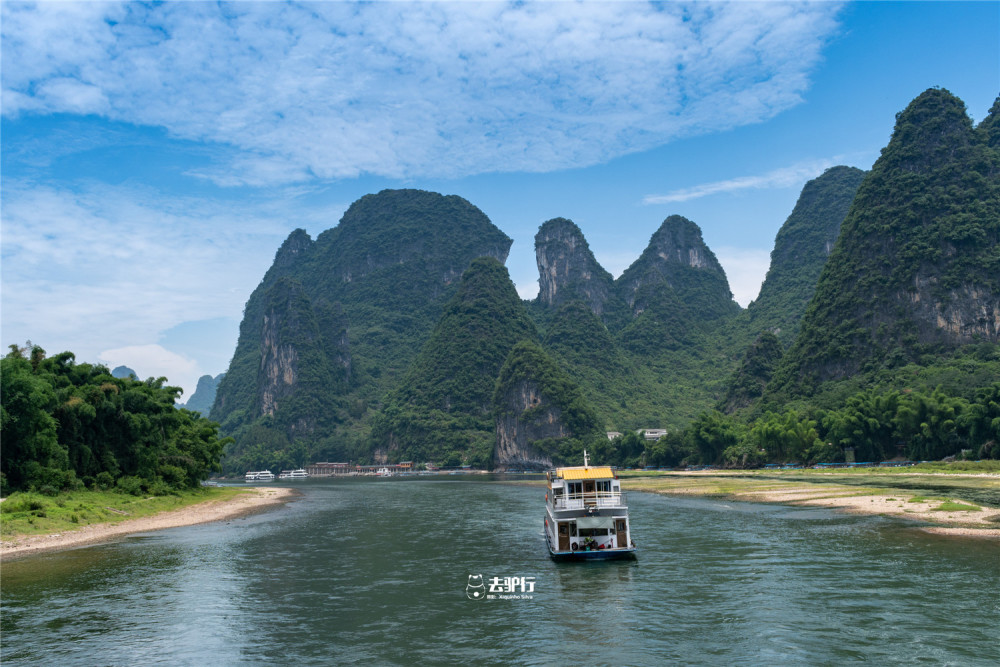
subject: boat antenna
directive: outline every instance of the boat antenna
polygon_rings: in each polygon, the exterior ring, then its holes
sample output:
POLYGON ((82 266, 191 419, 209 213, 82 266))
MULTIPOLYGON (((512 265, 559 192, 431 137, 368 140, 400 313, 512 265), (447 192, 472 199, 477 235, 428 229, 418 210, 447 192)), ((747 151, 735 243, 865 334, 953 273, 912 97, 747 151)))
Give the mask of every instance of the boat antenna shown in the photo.
POLYGON ((584 466, 587 467, 589 466, 588 455, 586 450, 584 450, 584 466))

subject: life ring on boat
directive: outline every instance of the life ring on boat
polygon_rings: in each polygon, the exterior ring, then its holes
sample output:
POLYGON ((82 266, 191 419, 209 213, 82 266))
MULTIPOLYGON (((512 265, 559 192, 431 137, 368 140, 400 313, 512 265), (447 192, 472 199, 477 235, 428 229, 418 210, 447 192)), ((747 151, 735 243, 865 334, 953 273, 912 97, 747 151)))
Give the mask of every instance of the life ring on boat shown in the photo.
POLYGON ((579 544, 575 542, 571 545, 572 552, 573 551, 577 551, 579 548, 579 544))

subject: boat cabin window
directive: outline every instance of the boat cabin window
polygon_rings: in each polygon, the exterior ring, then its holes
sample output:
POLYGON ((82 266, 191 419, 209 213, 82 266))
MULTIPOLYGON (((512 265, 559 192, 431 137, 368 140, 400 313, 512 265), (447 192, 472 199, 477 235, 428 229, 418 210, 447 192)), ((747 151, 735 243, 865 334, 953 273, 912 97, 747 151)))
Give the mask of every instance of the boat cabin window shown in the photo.
POLYGON ((570 536, 574 537, 577 536, 577 525, 574 521, 569 524, 570 528, 570 536))
POLYGON ((561 487, 553 487, 553 495, 556 497, 561 497, 563 494, 563 488, 561 487))
POLYGON ((611 480, 607 480, 603 481, 597 481, 597 492, 602 492, 611 493, 611 480))
POLYGON ((582 494, 582 482, 568 482, 568 494, 582 494))

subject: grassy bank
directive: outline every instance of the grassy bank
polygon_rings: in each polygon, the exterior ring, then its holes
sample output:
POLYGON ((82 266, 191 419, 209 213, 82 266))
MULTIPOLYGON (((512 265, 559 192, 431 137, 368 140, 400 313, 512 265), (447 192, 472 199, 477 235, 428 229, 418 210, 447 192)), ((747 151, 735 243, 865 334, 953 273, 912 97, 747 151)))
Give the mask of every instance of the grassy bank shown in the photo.
POLYGON ((13 493, 0 504, 0 539, 9 540, 21 536, 30 536, 68 532, 88 525, 115 523, 128 519, 151 516, 166 511, 179 509, 206 501, 227 499, 248 492, 248 489, 232 487, 204 487, 175 495, 140 497, 105 491, 76 491, 64 493, 52 497, 34 493, 13 493))
POLYGON ((748 501, 817 504, 835 507, 850 507, 855 511, 874 514, 892 514, 936 524, 981 529, 996 529, 1000 520, 1000 476, 991 473, 972 474, 967 470, 952 469, 956 474, 933 474, 941 471, 914 472, 914 468, 890 469, 871 468, 840 471, 804 470, 671 472, 622 471, 623 488, 673 495, 695 495, 748 501))
POLYGON ((734 471, 715 471, 696 474, 663 472, 620 472, 627 489, 713 496, 741 496, 771 494, 812 486, 820 493, 860 495, 882 495, 895 492, 899 495, 961 500, 991 507, 1000 507, 1000 477, 990 475, 950 474, 932 474, 914 472, 914 468, 896 469, 870 468, 864 469, 830 471, 818 470, 734 471))

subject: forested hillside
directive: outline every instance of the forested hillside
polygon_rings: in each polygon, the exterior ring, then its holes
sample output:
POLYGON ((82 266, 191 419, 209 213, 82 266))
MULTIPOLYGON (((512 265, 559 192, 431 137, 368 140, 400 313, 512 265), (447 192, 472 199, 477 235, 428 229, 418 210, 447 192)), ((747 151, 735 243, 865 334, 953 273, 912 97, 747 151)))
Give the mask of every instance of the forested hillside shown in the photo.
POLYGON ((370 421, 380 410, 385 396, 396 388, 430 334, 471 260, 484 255, 505 261, 511 242, 481 211, 462 198, 414 190, 389 190, 361 198, 348 209, 338 225, 312 240, 302 229, 292 233, 276 254, 275 261, 247 303, 233 360, 219 387, 211 414, 237 442, 227 453, 226 469, 298 467, 310 461, 371 458, 370 421))
POLYGON ((945 90, 931 89, 921 95, 899 114, 891 140, 859 188, 804 319, 800 336, 785 356, 769 390, 773 403, 834 389, 838 381, 885 375, 912 364, 919 367, 934 366, 940 359, 963 353, 962 347, 973 344, 995 345, 1000 339, 1000 152, 992 143, 997 105, 980 129, 974 128, 963 103, 945 90))
POLYGON ((41 347, 20 348, 15 345, 0 362, 2 408, 0 412, 0 436, 4 445, 0 466, 3 496, 10 492, 32 489, 49 494, 85 486, 104 489, 115 488, 128 493, 162 495, 178 489, 195 488, 212 472, 221 470, 219 463, 226 441, 218 436, 218 425, 192 412, 174 407, 181 388, 165 386, 165 378, 141 380, 114 377, 104 365, 76 364, 74 354, 66 351, 49 358, 41 347))
POLYGON ((462 277, 456 293, 445 307, 442 316, 404 379, 387 399, 384 411, 375 423, 371 438, 380 460, 390 455, 394 460, 440 461, 447 465, 471 464, 480 467, 490 467, 495 441, 492 399, 496 379, 511 349, 521 340, 537 340, 537 333, 503 265, 493 257, 476 258, 462 277))
POLYGON ((680 216, 670 216, 661 224, 640 256, 615 281, 599 266, 577 225, 566 219, 551 220, 542 225, 535 239, 536 257, 540 275, 540 292, 530 311, 544 335, 544 345, 576 381, 608 430, 633 430, 645 428, 681 427, 715 402, 739 352, 737 339, 719 334, 740 311, 731 294, 726 276, 713 253, 704 243, 698 225, 680 216))
POLYGON ((806 183, 793 210, 776 235, 769 269, 758 296, 733 322, 732 335, 754 340, 765 331, 775 334, 787 347, 797 336, 804 313, 815 292, 817 281, 839 235, 841 225, 849 210, 866 172, 852 167, 839 166, 828 169, 820 176, 806 183))
POLYGON ((513 347, 504 363, 495 384, 492 402, 496 420, 496 443, 493 468, 524 470, 550 467, 554 464, 579 463, 586 446, 606 439, 600 420, 569 376, 532 340, 526 338, 513 347))
POLYGON ((205 375, 200 377, 194 393, 190 397, 188 401, 182 406, 192 411, 199 412, 204 415, 209 415, 216 396, 218 385, 224 374, 220 374, 214 378, 210 375, 205 375))

